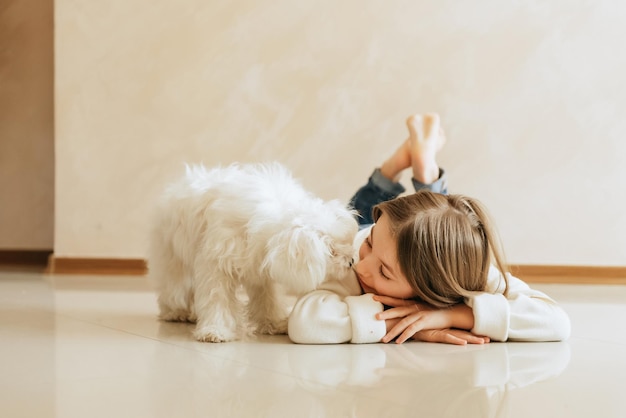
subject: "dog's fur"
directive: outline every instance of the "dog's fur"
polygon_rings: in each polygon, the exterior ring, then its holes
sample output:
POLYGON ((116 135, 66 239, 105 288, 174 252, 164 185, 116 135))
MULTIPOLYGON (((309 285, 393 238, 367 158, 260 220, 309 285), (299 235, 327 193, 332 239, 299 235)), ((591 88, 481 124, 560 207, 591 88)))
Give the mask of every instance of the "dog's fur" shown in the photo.
POLYGON ((222 342, 241 338, 253 327, 257 333, 274 334, 286 332, 287 312, 280 302, 280 288, 296 296, 313 290, 329 277, 343 277, 349 270, 354 254, 353 239, 358 229, 354 214, 338 201, 323 201, 303 189, 286 168, 277 163, 238 165, 209 169, 201 165, 188 166, 184 177, 166 190, 158 207, 156 219, 152 233, 149 260, 149 272, 159 294, 158 301, 161 320, 196 322, 194 335, 199 341, 222 342), (242 287, 248 295, 247 307, 236 294, 242 287))

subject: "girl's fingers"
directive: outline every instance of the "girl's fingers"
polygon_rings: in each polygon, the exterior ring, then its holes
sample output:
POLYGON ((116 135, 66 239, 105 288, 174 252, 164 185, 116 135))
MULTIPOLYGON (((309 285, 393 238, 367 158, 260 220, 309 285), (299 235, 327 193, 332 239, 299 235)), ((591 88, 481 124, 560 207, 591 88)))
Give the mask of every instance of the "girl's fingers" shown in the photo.
POLYGON ((401 344, 419 334, 422 341, 426 341, 444 343, 456 345, 478 344, 476 345, 488 344, 490 341, 489 337, 477 336, 467 331, 450 329, 434 330, 425 331, 421 329, 421 325, 415 322, 407 324, 408 326, 399 323, 383 338, 382 342, 388 342, 396 338, 396 343, 401 344))
POLYGON ((469 342, 452 334, 448 333, 445 337, 445 342, 450 344, 459 345, 465 345, 469 342))
POLYGON ((397 324, 383 337, 382 342, 386 343, 392 340, 398 336, 404 329, 404 327, 399 327, 399 324, 397 324))
POLYGON ((478 337, 470 336, 471 337, 466 337, 465 340, 467 343, 474 344, 483 344, 484 342, 484 340, 483 339, 478 337))
POLYGON ((489 343, 489 337, 477 336, 469 332, 457 330, 457 331, 450 331, 446 334, 450 337, 454 337, 456 339, 461 339, 471 344, 484 344, 489 343))
POLYGON ((420 316, 411 315, 406 317, 399 322, 383 337, 382 341, 386 343, 392 340, 402 334, 406 337, 404 340, 411 338, 415 333, 421 330, 423 325, 419 322, 420 316))
POLYGON ((401 344, 410 339, 421 329, 414 329, 417 328, 412 326, 408 328, 396 339, 396 343, 401 344))

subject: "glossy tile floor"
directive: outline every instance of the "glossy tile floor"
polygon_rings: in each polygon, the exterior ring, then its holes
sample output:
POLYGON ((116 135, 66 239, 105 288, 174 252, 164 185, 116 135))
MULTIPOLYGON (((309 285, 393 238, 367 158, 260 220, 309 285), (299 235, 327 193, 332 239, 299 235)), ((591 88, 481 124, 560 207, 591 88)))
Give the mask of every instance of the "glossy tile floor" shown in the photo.
POLYGON ((312 346, 291 344, 285 336, 263 337, 249 341, 221 344, 198 343, 191 338, 192 325, 157 322, 155 297, 143 277, 45 276, 37 273, 0 271, 0 417, 389 417, 626 417, 626 286, 534 285, 559 300, 572 317, 573 335, 566 343, 494 343, 484 346, 460 347, 425 343, 312 346))

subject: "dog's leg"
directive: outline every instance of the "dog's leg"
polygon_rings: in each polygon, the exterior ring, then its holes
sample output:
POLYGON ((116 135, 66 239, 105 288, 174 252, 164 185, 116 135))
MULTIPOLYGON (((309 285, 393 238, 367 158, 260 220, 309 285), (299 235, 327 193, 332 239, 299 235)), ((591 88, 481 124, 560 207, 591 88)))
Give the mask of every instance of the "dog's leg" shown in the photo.
POLYGON ((167 283, 159 295, 158 302, 160 312, 159 319, 171 322, 195 322, 196 320, 192 305, 193 301, 193 293, 189 286, 190 280, 181 280, 177 287, 171 283, 167 283))
POLYGON ((247 284, 246 289, 249 297, 248 308, 248 314, 251 324, 256 325, 256 333, 261 334, 287 334, 287 313, 285 307, 281 304, 278 292, 274 283, 267 279, 263 284, 247 284))
POLYGON ((171 246, 163 240, 156 240, 152 243, 151 254, 148 265, 150 278, 156 287, 158 292, 159 318, 165 321, 173 321, 177 322, 194 321, 193 306, 193 292, 191 287, 192 283, 185 270, 181 259, 175 256, 171 246))
POLYGON ((236 296, 237 283, 233 278, 218 271, 213 270, 196 276, 195 297, 195 310, 197 317, 197 321, 194 335, 197 340, 205 342, 225 342, 235 340, 240 336, 241 330, 246 321, 242 302, 236 296))

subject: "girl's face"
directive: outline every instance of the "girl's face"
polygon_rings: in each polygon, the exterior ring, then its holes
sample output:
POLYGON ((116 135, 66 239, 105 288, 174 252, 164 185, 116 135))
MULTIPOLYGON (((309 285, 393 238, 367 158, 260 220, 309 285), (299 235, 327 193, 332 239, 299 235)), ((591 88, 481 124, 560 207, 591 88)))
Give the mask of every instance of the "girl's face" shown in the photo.
POLYGON ((408 299, 416 296, 405 276, 401 272, 397 258, 396 243, 391 234, 387 216, 383 213, 371 230, 370 234, 363 243, 359 250, 359 262, 353 267, 364 293, 369 293, 403 299, 408 299))

